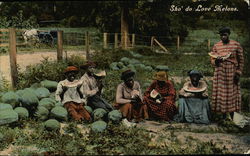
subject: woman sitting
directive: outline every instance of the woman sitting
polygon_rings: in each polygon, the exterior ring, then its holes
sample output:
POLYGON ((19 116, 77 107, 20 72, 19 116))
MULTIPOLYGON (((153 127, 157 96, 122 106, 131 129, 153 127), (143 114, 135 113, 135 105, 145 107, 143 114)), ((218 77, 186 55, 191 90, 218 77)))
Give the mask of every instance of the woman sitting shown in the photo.
POLYGON ((175 105, 175 90, 173 85, 171 81, 168 80, 167 73, 164 71, 158 71, 154 77, 155 80, 153 82, 146 91, 144 95, 144 101, 148 107, 149 111, 149 117, 154 119, 161 120, 169 121, 173 120, 174 115, 177 113, 177 109, 175 105))
POLYGON ((124 118, 128 120, 129 121, 135 120, 135 122, 138 122, 144 119, 148 119, 148 116, 147 107, 142 101, 142 96, 141 92, 140 85, 137 81, 134 81, 134 78, 135 72, 131 71, 132 70, 127 70, 122 73, 121 78, 124 81, 118 85, 116 93, 116 102, 114 106, 115 108, 120 110, 124 118))
POLYGON ((200 123, 207 124, 209 123, 210 113, 210 107, 208 98, 207 85, 205 81, 199 79, 203 78, 202 74, 198 71, 196 70, 192 70, 187 73, 190 77, 190 81, 187 81, 179 92, 179 113, 176 117, 176 121, 194 123, 200 123))

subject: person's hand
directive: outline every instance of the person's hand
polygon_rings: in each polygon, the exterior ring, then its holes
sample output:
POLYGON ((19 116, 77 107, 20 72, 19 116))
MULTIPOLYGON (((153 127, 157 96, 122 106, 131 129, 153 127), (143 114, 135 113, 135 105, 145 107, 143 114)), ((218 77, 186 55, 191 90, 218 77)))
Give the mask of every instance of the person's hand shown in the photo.
POLYGON ((215 64, 218 68, 220 64, 223 60, 223 58, 219 56, 219 58, 218 56, 215 60, 215 64))
POLYGON ((236 73, 235 72, 234 79, 234 83, 237 84, 239 83, 240 78, 240 74, 236 73))
POLYGON ((204 97, 202 96, 202 92, 197 92, 196 94, 195 92, 195 97, 200 98, 204 97))

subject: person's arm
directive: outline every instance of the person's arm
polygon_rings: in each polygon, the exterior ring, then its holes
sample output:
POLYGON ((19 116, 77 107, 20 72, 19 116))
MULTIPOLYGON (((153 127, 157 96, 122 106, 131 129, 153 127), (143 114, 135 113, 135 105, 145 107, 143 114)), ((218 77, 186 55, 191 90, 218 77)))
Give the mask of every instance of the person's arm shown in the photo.
POLYGON ((189 93, 184 90, 185 87, 187 87, 190 81, 186 82, 183 86, 183 87, 179 92, 179 97, 187 97, 192 96, 192 93, 189 93))
POLYGON ((63 100, 64 93, 66 92, 66 88, 62 86, 62 84, 60 81, 57 86, 57 89, 55 93, 55 97, 56 101, 62 102, 63 100))
POLYGON ((125 99, 123 96, 123 92, 122 85, 118 85, 116 93, 116 103, 120 104, 131 103, 131 100, 129 99, 125 99))
POLYGON ((85 95, 87 96, 85 97, 90 97, 96 94, 99 90, 97 86, 93 89, 91 90, 87 81, 86 80, 82 80, 83 82, 81 89, 82 93, 85 95))

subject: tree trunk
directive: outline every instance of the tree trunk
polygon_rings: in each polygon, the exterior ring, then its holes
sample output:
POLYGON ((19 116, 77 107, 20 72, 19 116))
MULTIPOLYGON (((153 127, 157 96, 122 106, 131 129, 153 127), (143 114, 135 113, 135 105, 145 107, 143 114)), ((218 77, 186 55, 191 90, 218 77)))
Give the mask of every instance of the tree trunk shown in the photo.
POLYGON ((128 7, 122 7, 121 10, 121 44, 123 49, 127 48, 125 47, 126 45, 129 46, 131 45, 129 38, 129 34, 128 36, 129 32, 128 17, 129 11, 128 7), (126 38, 126 43, 125 44, 125 40, 126 38), (126 34, 126 37, 125 36, 126 34))

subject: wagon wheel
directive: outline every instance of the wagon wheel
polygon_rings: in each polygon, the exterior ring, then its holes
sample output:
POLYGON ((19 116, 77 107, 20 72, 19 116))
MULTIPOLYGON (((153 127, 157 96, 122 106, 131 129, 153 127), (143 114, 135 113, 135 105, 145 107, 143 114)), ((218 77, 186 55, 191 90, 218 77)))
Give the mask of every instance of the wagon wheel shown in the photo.
POLYGON ((54 46, 54 40, 52 35, 51 34, 47 34, 43 36, 42 41, 43 43, 52 47, 54 46))

